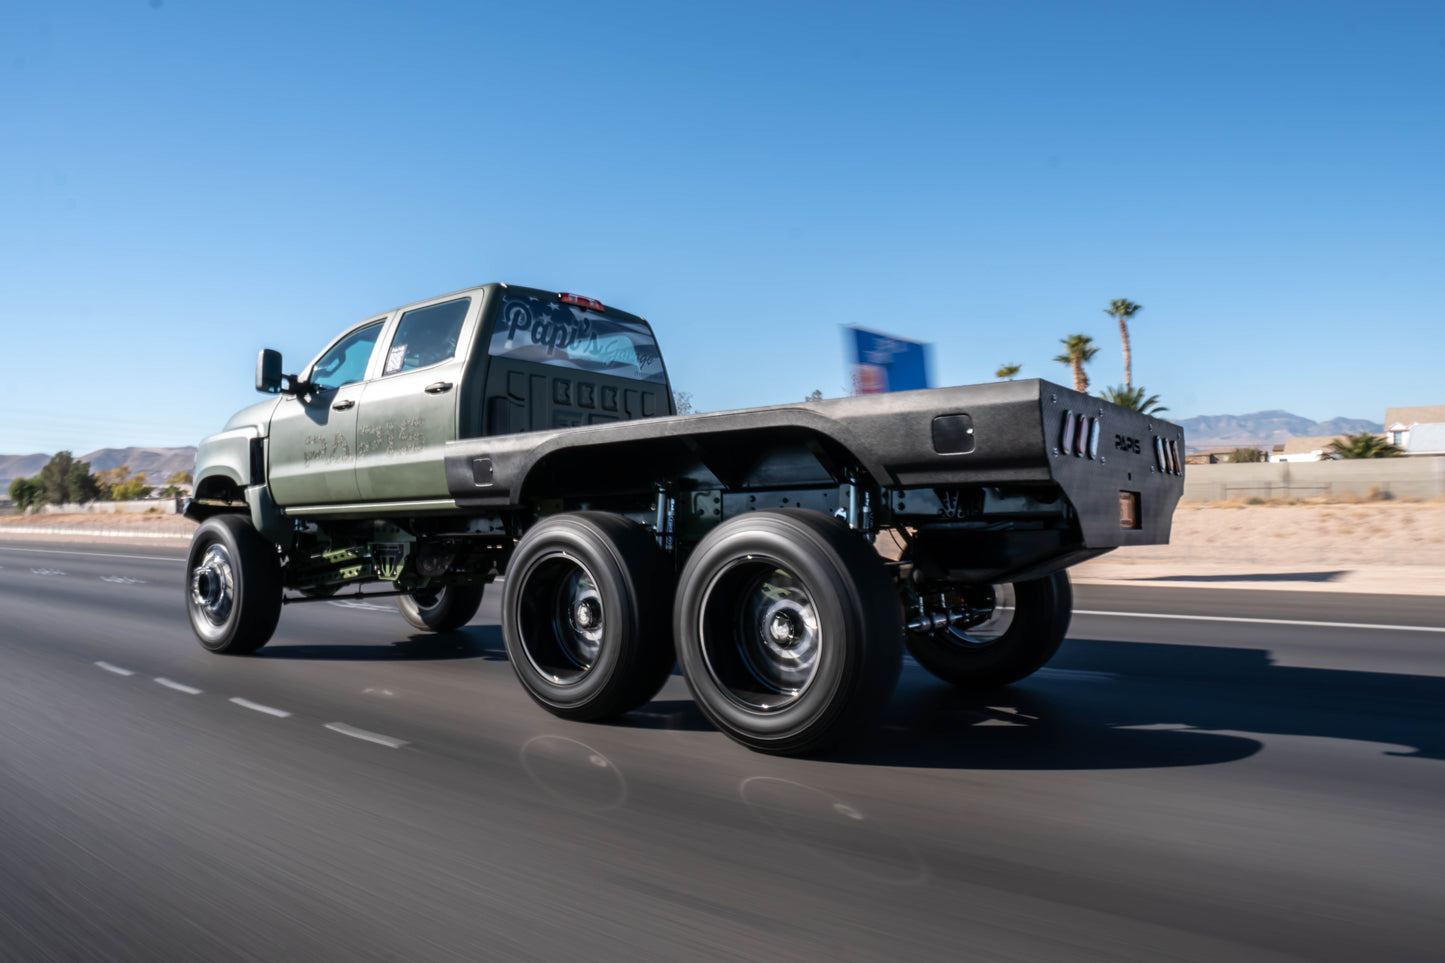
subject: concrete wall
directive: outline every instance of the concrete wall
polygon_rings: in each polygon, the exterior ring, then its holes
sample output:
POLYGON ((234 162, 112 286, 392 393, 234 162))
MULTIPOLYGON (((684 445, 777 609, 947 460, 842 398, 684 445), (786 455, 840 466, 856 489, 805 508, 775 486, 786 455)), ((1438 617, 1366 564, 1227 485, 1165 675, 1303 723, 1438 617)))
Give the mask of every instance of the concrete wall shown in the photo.
POLYGON ((1445 496, 1445 457, 1426 456, 1383 459, 1335 460, 1317 462, 1192 465, 1186 467, 1183 499, 1193 501, 1218 501, 1253 498, 1299 498, 1355 496, 1366 497, 1373 490, 1390 497, 1423 499, 1445 496))
POLYGON ((41 507, 40 513, 45 514, 68 513, 147 513, 176 514, 180 508, 180 499, 163 498, 155 499, 124 501, 95 501, 82 504, 46 505, 41 507))

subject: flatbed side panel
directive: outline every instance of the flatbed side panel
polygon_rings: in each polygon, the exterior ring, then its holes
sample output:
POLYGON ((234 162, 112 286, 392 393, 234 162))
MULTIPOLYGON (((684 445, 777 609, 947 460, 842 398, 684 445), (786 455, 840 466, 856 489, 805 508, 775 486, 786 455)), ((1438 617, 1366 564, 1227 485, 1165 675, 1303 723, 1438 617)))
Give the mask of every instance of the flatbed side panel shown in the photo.
POLYGON ((930 485, 1048 483, 1051 477, 1041 418, 1040 394, 1046 384, 1037 380, 928 390, 574 428, 456 441, 447 446, 448 489, 461 506, 498 508, 521 504, 527 480, 538 466, 566 450, 569 461, 606 461, 625 453, 632 459, 659 457, 684 445, 706 461, 711 453, 746 449, 754 440, 791 431, 825 440, 825 445, 849 454, 878 483, 887 487, 930 485), (971 450, 961 452, 937 451, 934 419, 967 414, 973 429, 971 450))

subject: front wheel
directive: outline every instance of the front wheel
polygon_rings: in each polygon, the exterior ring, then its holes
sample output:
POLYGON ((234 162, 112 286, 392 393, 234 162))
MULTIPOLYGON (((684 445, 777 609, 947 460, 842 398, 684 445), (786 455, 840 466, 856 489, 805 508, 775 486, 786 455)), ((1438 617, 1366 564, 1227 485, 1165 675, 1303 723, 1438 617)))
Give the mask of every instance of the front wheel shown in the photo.
POLYGON ((207 650, 221 654, 247 654, 267 644, 277 625, 282 605, 282 590, 279 560, 275 546, 260 535, 243 517, 236 515, 216 515, 201 524, 193 536, 187 560, 186 602, 190 621, 197 638, 207 650))
POLYGON ((939 679, 964 688, 991 688, 1016 682, 1036 672, 1053 657, 1066 635, 1072 616, 1072 591, 1067 572, 1061 571, 1045 577, 996 587, 992 614, 984 621, 972 627, 950 627, 927 633, 907 632, 908 651, 924 668, 939 679))
POLYGON ((877 554, 854 532, 834 519, 811 510, 767 510, 748 513, 720 524, 703 539, 684 567, 673 616, 679 662, 700 710, 730 738, 756 751, 791 755, 819 751, 857 735, 875 720, 894 688, 901 665, 902 612, 892 584, 877 554))
POLYGON ((424 589, 395 598, 400 612, 409 624, 422 631, 439 632, 453 631, 467 624, 476 614, 483 596, 484 585, 454 585, 431 589, 424 589))

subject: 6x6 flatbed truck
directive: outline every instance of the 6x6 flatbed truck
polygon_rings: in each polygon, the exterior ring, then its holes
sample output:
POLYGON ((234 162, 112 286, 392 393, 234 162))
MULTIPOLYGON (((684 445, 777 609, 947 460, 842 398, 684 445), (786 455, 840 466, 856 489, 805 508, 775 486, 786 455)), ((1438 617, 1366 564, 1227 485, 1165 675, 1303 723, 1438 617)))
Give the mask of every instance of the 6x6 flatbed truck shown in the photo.
POLYGON ((874 719, 894 688, 905 647, 929 672, 957 686, 990 687, 1021 680, 1045 664, 1065 637, 1073 607, 1067 567, 1120 546, 1165 543, 1182 486, 1183 431, 1176 425, 1037 379, 678 416, 656 338, 644 320, 587 297, 492 283, 380 313, 346 330, 296 375, 284 375, 279 353, 261 351, 255 385, 270 398, 240 412, 199 446, 188 516, 200 521, 188 554, 186 602, 200 644, 218 654, 252 653, 271 639, 284 603, 392 594, 405 620, 424 632, 456 630, 475 616, 485 585, 502 579, 501 627, 511 665, 531 698, 557 716, 584 721, 615 717, 651 701, 677 663, 702 712, 726 735, 755 750, 787 755, 817 751, 858 733, 874 719), (879 553, 879 536, 900 550, 879 553))

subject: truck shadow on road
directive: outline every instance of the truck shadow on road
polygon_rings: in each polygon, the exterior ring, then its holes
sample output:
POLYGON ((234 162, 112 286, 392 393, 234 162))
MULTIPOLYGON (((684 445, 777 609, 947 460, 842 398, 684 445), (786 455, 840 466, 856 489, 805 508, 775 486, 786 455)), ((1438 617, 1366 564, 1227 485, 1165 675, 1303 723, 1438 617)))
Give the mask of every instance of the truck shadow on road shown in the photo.
POLYGON ((1142 577, 1130 580, 1143 583, 1154 582, 1191 582, 1200 583, 1223 582, 1292 582, 1325 583, 1336 581, 1351 573, 1349 570, 1332 570, 1328 571, 1315 571, 1272 573, 1250 573, 1195 575, 1186 575, 1180 574, 1161 576, 1142 577))
MULTIPOLYGON (((1041 770, 1156 768, 1219 764, 1246 758, 1260 751, 1264 735, 1306 736, 1378 744, 1386 754, 1445 762, 1445 678, 1277 665, 1267 649, 1070 639, 1047 669, 1018 684, 991 691, 969 692, 939 682, 915 664, 908 664, 879 726, 860 743, 821 757, 836 763, 966 769, 1041 770)), ((360 644, 338 639, 267 645, 253 658, 356 661, 508 661, 499 626, 473 625, 454 633, 417 634, 389 643, 360 644)), ((690 699, 659 699, 611 723, 620 727, 707 731, 713 728, 690 699)))
POLYGON ((989 692, 966 692, 937 681, 915 665, 907 668, 879 730, 854 749, 830 754, 830 761, 860 764, 954 768, 1057 770, 1194 766, 1231 762, 1258 753, 1265 735, 1303 736, 1379 744, 1383 754, 1445 761, 1445 678, 1276 665, 1264 649, 1070 639, 1049 668, 1021 683, 989 692))

